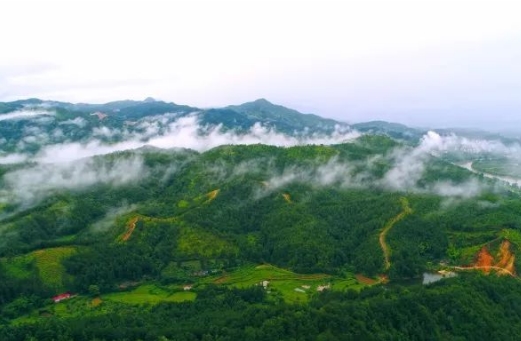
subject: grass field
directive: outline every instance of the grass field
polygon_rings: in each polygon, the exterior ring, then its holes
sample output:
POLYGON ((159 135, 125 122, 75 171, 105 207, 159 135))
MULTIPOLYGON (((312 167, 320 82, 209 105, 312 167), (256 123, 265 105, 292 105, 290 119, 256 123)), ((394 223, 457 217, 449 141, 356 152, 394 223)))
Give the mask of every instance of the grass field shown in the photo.
POLYGON ((30 277, 31 273, 30 266, 34 259, 34 258, 27 255, 19 256, 8 259, 4 258, 1 261, 7 273, 11 276, 18 278, 26 278, 30 277))
POLYGON ((44 283, 55 289, 58 292, 64 290, 63 284, 66 275, 65 270, 61 262, 64 259, 72 255, 77 250, 73 247, 56 247, 58 248, 53 248, 37 250, 25 255, 14 257, 8 260, 6 259, 2 259, 2 263, 9 274, 19 278, 28 278, 31 274, 30 264, 34 262, 38 271, 38 273, 44 283))
POLYGON ((358 282, 353 274, 344 278, 323 274, 297 274, 293 272, 270 265, 249 266, 243 267, 233 272, 217 277, 206 278, 205 282, 240 288, 245 288, 257 285, 261 285, 261 282, 268 281, 267 291, 271 294, 280 294, 283 299, 288 302, 306 302, 317 290, 321 286, 329 286, 331 290, 345 290, 349 288, 356 290, 360 290, 364 285, 358 282))
POLYGON ((196 293, 189 291, 179 291, 181 288, 175 288, 169 289, 161 288, 153 284, 149 284, 140 286, 133 290, 125 292, 121 292, 104 295, 101 297, 105 301, 110 301, 131 304, 156 304, 162 302, 174 302, 193 301, 196 297, 196 293))
POLYGON ((36 265, 39 271, 39 274, 43 282, 56 290, 57 292, 63 290, 63 285, 66 274, 63 266, 61 263, 62 260, 70 256, 76 252, 75 247, 60 247, 56 248, 53 248, 38 250, 28 254, 36 259, 36 265))

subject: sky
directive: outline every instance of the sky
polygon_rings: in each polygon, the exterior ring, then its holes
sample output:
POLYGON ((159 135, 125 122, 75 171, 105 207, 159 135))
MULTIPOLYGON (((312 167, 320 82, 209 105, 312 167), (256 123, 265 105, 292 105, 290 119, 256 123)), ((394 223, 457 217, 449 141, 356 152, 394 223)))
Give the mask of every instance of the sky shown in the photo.
POLYGON ((247 1, 117 1, 45 1, 1 0, 0 41, 0 102, 31 97, 64 101, 101 103, 114 100, 154 98, 200 107, 218 107, 263 98, 298 110, 348 122, 356 122, 380 119, 424 127, 475 127, 493 130, 521 130, 521 1, 486 1, 467 0, 363 1, 247 1))

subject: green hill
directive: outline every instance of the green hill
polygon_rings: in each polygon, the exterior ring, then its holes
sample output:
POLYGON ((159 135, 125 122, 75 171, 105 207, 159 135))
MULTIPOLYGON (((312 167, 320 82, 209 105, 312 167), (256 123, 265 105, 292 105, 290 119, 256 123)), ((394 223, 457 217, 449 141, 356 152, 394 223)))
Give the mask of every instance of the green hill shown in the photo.
MULTIPOLYGON (((520 307, 521 193, 519 188, 452 164, 450 155, 434 152, 421 143, 421 131, 380 121, 357 125, 356 129, 367 132, 350 142, 309 144, 284 147, 261 144, 217 143, 218 147, 195 149, 145 146, 151 139, 164 138, 168 128, 178 133, 168 137, 208 142, 200 137, 240 136, 260 121, 289 139, 302 134, 333 133, 338 122, 300 113, 262 100, 219 109, 200 110, 199 123, 194 127, 193 108, 149 99, 143 102, 123 101, 99 105, 48 103, 55 111, 0 121, 5 155, 26 155, 26 161, 0 166, 0 339, 142 339, 146 340, 327 339, 482 339, 506 338, 519 332, 520 307), (74 162, 53 162, 39 158, 46 143, 57 148, 49 157, 61 157, 65 151, 83 156, 74 162), (437 283, 421 286, 424 273, 448 276, 437 283), (71 292, 73 297, 57 303, 50 300, 56 293, 71 292), (58 131, 44 143, 27 136, 58 131), (95 156, 82 152, 105 148, 109 151, 95 156), (177 124, 189 126, 189 133, 180 133, 177 124), (109 153, 114 145, 128 150, 109 153)), ((5 103, 1 108, 35 108, 42 105, 41 100, 5 103)), ((495 169, 506 159, 497 158, 476 163, 483 170, 495 169)))

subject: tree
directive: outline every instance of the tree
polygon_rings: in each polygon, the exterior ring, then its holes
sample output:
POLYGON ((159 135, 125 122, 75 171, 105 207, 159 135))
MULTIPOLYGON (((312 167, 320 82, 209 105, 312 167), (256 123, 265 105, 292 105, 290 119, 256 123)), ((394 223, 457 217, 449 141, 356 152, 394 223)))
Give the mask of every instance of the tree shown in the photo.
POLYGON ((89 294, 94 297, 99 296, 100 294, 100 289, 98 285, 89 285, 88 290, 89 294))

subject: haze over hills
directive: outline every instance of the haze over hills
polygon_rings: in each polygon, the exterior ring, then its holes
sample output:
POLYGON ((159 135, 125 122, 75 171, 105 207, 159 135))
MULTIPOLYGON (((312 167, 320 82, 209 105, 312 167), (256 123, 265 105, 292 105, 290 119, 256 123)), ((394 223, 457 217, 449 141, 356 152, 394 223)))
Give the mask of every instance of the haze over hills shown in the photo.
MULTIPOLYGON (((31 99, 0 103, 0 132, 2 136, 0 150, 6 153, 36 154, 46 145, 69 143, 86 143, 94 140, 100 143, 113 144, 130 141, 131 145, 119 148, 130 148, 141 145, 145 142, 156 143, 159 148, 170 134, 186 133, 190 136, 222 138, 220 143, 252 143, 259 142, 284 145, 300 143, 316 142, 327 137, 333 138, 335 142, 341 141, 343 134, 349 139, 349 132, 357 131, 363 133, 380 134, 417 144, 429 129, 412 128, 396 123, 378 121, 350 124, 320 117, 312 114, 302 114, 294 110, 273 104, 266 100, 262 99, 240 105, 233 105, 222 108, 201 109, 185 105, 180 105, 147 98, 143 101, 119 101, 102 104, 69 103, 31 99), (165 138, 160 141, 149 141, 160 136, 165 138), (266 139, 271 133, 275 138, 266 139)), ((497 140, 506 144, 514 144, 520 141, 515 138, 509 138, 497 134, 465 129, 432 129, 442 135, 455 135, 465 138, 477 140, 497 140)), ((219 143, 214 143, 198 146, 179 142, 180 146, 198 149, 215 147, 219 143)), ((175 142, 171 141, 167 146, 176 146, 175 142)))
MULTIPOLYGON (((481 301, 468 303, 469 289, 507 321, 520 312, 514 303, 511 310, 482 293, 497 287, 514 302, 518 301, 521 240, 521 193, 516 166, 521 155, 519 141, 479 132, 413 129, 400 124, 380 121, 350 124, 301 113, 263 100, 208 110, 148 99, 144 101, 121 101, 104 104, 74 104, 33 99, 0 104, 0 295, 1 313, 0 336, 7 340, 27 335, 38 336, 41 331, 87 340, 105 337, 117 315, 150 327, 163 313, 180 324, 165 324, 150 339, 169 337, 173 339, 203 339, 187 311, 196 311, 216 325, 237 325, 234 318, 245 309, 252 313, 243 319, 271 321, 259 329, 268 335, 272 323, 291 311, 304 315, 307 324, 338 306, 365 312, 363 316, 332 314, 343 324, 340 315, 367 326, 334 333, 356 337, 358 332, 381 339, 388 335, 416 335, 413 326, 384 327, 388 317, 368 318, 379 311, 411 317, 407 306, 423 311, 417 324, 432 323, 435 335, 467 337, 476 331, 463 325, 447 330, 451 306, 473 308, 489 318, 491 313, 481 311, 481 301), (406 293, 400 286, 408 281, 420 282, 425 273, 440 276, 437 272, 456 276, 427 287, 409 286, 406 293), (54 305, 46 300, 65 291, 79 295, 54 305), (451 304, 436 308, 444 292, 452 292, 451 304), (53 328, 66 321, 65 328, 53 328)), ((151 328, 132 327, 114 338, 146 338, 151 328)), ((237 338, 246 337, 241 328, 216 331, 205 325, 204 333, 237 338)), ((496 333, 517 332, 518 324, 510 323, 493 329, 496 333)), ((310 339, 328 331, 319 326, 308 334, 310 339)))

